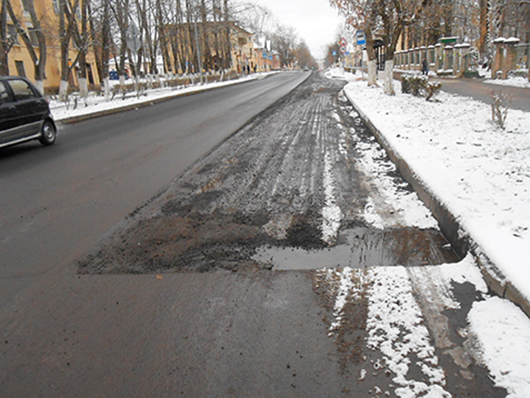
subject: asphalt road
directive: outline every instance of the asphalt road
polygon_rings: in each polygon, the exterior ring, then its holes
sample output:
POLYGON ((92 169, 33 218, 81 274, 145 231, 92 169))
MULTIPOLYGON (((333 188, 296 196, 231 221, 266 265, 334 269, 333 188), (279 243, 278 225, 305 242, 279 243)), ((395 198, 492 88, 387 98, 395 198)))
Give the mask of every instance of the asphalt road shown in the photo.
POLYGON ((509 109, 515 109, 530 112, 530 89, 526 88, 515 87, 496 85, 484 83, 482 80, 472 79, 435 79, 432 79, 442 82, 442 90, 450 93, 472 98, 488 104, 492 103, 491 96, 492 92, 501 92, 507 94, 511 100, 509 107, 509 109))
POLYGON ((62 143, 51 151, 30 145, 1 153, 2 172, 18 177, 2 194, 2 221, 13 233, 2 232, 2 310, 0 314, 0 397, 368 397, 410 394, 441 396, 504 397, 507 391, 494 387, 486 369, 475 361, 472 337, 462 333, 468 311, 479 295, 470 282, 440 284, 440 262, 452 262, 436 229, 420 230, 404 225, 403 208, 389 200, 377 189, 382 178, 405 196, 411 189, 402 181, 340 91, 344 83, 327 80, 315 74, 278 102, 273 102, 309 75, 284 73, 272 79, 172 101, 150 108, 66 127, 62 143), (283 256, 305 249, 317 249, 288 270, 255 255, 264 244, 283 256), (380 230, 366 223, 366 208, 393 227, 380 230), (274 103, 237 133, 231 134, 250 117, 249 109, 262 109, 274 103), (360 166, 361 160, 378 165, 376 173, 360 166), (367 344, 368 337, 385 340, 381 346, 367 344), (340 266, 335 269, 315 269, 315 264, 340 266), (381 263, 383 257, 390 266, 370 268, 381 263), (16 189, 27 189, 18 200, 16 189), (394 256, 374 256, 385 250, 394 256), (340 212, 340 223, 332 215, 340 212))
POLYGON ((34 279, 51 270, 57 273, 75 271, 68 267, 98 241, 101 235, 144 201, 148 200, 173 179, 222 142, 253 117, 302 82, 309 75, 302 73, 283 73, 265 79, 175 99, 153 106, 75 124, 61 126, 56 145, 45 149, 35 142, 0 150, 0 226, 0 288, 3 306, 34 279))

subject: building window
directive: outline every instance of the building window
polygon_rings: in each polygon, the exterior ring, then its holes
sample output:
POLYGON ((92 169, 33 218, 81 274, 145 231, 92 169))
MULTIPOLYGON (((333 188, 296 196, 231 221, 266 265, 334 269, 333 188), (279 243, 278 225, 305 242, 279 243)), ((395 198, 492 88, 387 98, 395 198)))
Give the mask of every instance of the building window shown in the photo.
POLYGON ((26 75, 23 61, 15 61, 15 65, 17 70, 17 73, 19 76, 26 77, 26 75))

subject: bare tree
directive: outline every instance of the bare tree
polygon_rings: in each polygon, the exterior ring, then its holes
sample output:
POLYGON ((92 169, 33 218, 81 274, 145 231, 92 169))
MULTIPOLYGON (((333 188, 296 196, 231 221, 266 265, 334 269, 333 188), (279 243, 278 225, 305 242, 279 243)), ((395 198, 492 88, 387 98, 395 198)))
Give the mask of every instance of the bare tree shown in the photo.
POLYGON ((0 7, 0 71, 0 75, 9 75, 9 64, 8 55, 16 39, 12 37, 8 31, 7 26, 7 0, 1 0, 0 7))
POLYGON ((314 68, 317 67, 317 63, 311 54, 310 50, 303 39, 298 45, 295 51, 295 55, 300 67, 304 68, 305 67, 310 67, 314 68))
POLYGON ((287 26, 282 25, 278 25, 276 30, 273 34, 271 39, 272 39, 273 46, 278 52, 280 56, 280 62, 282 66, 286 67, 291 66, 295 58, 294 56, 297 39, 297 36, 294 28, 287 26))
POLYGON ((89 0, 86 4, 87 6, 87 14, 89 18, 90 35, 92 43, 92 47, 94 52, 99 79, 103 83, 103 87, 105 98, 108 102, 110 98, 109 67, 110 49, 111 45, 110 12, 110 2, 104 0, 96 4, 96 9, 92 11, 92 4, 89 0))
POLYGON ((61 58, 60 62, 61 68, 61 78, 59 92, 59 100, 63 101, 66 100, 68 93, 68 87, 71 71, 77 63, 80 53, 79 51, 75 60, 70 63, 69 61, 70 49, 70 44, 75 31, 77 31, 77 22, 75 17, 78 11, 78 0, 76 0, 72 3, 68 0, 59 0, 59 36, 61 52, 61 58))
POLYGON ((337 8, 342 15, 346 18, 346 23, 351 26, 354 30, 363 30, 366 40, 366 49, 368 57, 368 86, 376 85, 376 72, 377 68, 376 59, 376 54, 374 49, 375 35, 378 29, 380 0, 330 0, 330 3, 337 8))
POLYGON ((26 24, 26 29, 23 28, 18 17, 14 11, 10 0, 5 0, 4 4, 19 36, 21 37, 27 49, 29 55, 32 60, 34 68, 35 82, 36 87, 42 92, 44 92, 44 84, 46 60, 46 40, 44 32, 42 28, 41 19, 43 16, 37 16, 34 5, 34 0, 26 0, 23 2, 24 10, 29 13, 32 26, 30 29, 26 24), (37 51, 35 51, 35 46, 37 47, 37 51), (35 41, 31 41, 33 37, 35 41))
POLYGON ((129 0, 114 0, 114 2, 109 2, 112 13, 117 24, 118 32, 118 54, 115 54, 114 60, 121 87, 125 84, 126 73, 125 64, 127 57, 127 31, 129 27, 129 0))

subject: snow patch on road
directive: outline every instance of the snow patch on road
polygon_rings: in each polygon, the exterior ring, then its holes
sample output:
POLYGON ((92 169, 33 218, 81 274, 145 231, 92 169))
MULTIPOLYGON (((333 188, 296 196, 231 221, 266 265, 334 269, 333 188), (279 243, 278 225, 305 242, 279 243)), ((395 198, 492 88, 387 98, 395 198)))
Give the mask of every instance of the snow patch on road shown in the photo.
POLYGON ((437 222, 423 203, 419 199, 416 193, 410 190, 407 183, 392 176, 397 174, 396 166, 388 158, 385 152, 375 140, 371 142, 359 142, 357 146, 360 152, 360 156, 356 164, 357 168, 365 177, 365 183, 369 184, 373 190, 377 191, 379 196, 383 198, 386 206, 392 206, 391 212, 392 216, 383 218, 376 214, 373 201, 370 199, 365 207, 364 217, 366 221, 377 228, 406 226, 425 229, 432 228, 437 228, 437 222))
POLYGON ((495 296, 474 304, 468 315, 468 319, 473 333, 477 338, 480 345, 482 361, 489 370, 496 385, 505 388, 509 393, 508 398, 526 398, 530 396, 530 320, 513 303, 495 296))
POLYGON ((382 219, 376 210, 375 204, 372 198, 368 196, 364 209, 363 217, 366 223, 371 226, 378 229, 384 229, 385 226, 382 219))
POLYGON ((334 319, 330 326, 328 336, 332 336, 334 331, 340 329, 342 322, 344 306, 345 306, 348 300, 356 300, 359 296, 362 284, 362 270, 347 267, 341 270, 331 269, 325 269, 326 274, 325 278, 329 281, 338 279, 338 286, 333 313, 334 319))
POLYGON ((371 269, 368 273, 371 284, 369 291, 369 308, 367 324, 368 336, 368 347, 380 350, 384 357, 386 366, 395 374, 393 380, 399 387, 395 390, 396 395, 402 398, 410 398, 419 396, 440 397, 446 398, 451 396, 445 389, 445 376, 443 370, 438 365, 438 358, 435 354, 435 350, 431 343, 428 330, 424 325, 420 307, 415 300, 407 271, 404 267, 382 267, 375 269, 371 269), (408 374, 411 363, 411 357, 415 358, 415 365, 420 369, 428 383, 411 379, 408 374))
POLYGON ((324 186, 325 204, 322 210, 322 216, 323 220, 322 225, 322 240, 330 245, 334 244, 336 240, 340 226, 342 217, 342 213, 340 208, 337 204, 335 193, 335 186, 332 170, 332 162, 329 153, 326 153, 325 157, 324 174, 323 182, 324 186))

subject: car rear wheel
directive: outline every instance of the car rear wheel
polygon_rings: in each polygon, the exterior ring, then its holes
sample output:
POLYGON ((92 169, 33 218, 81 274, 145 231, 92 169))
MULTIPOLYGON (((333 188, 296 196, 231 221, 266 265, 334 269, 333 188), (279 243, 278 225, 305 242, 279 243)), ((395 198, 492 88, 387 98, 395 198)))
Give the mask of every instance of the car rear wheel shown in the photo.
POLYGON ((39 139, 40 143, 45 146, 54 144, 54 143, 56 139, 56 129, 54 125, 51 121, 47 120, 43 123, 43 124, 41 132, 41 136, 39 139))

